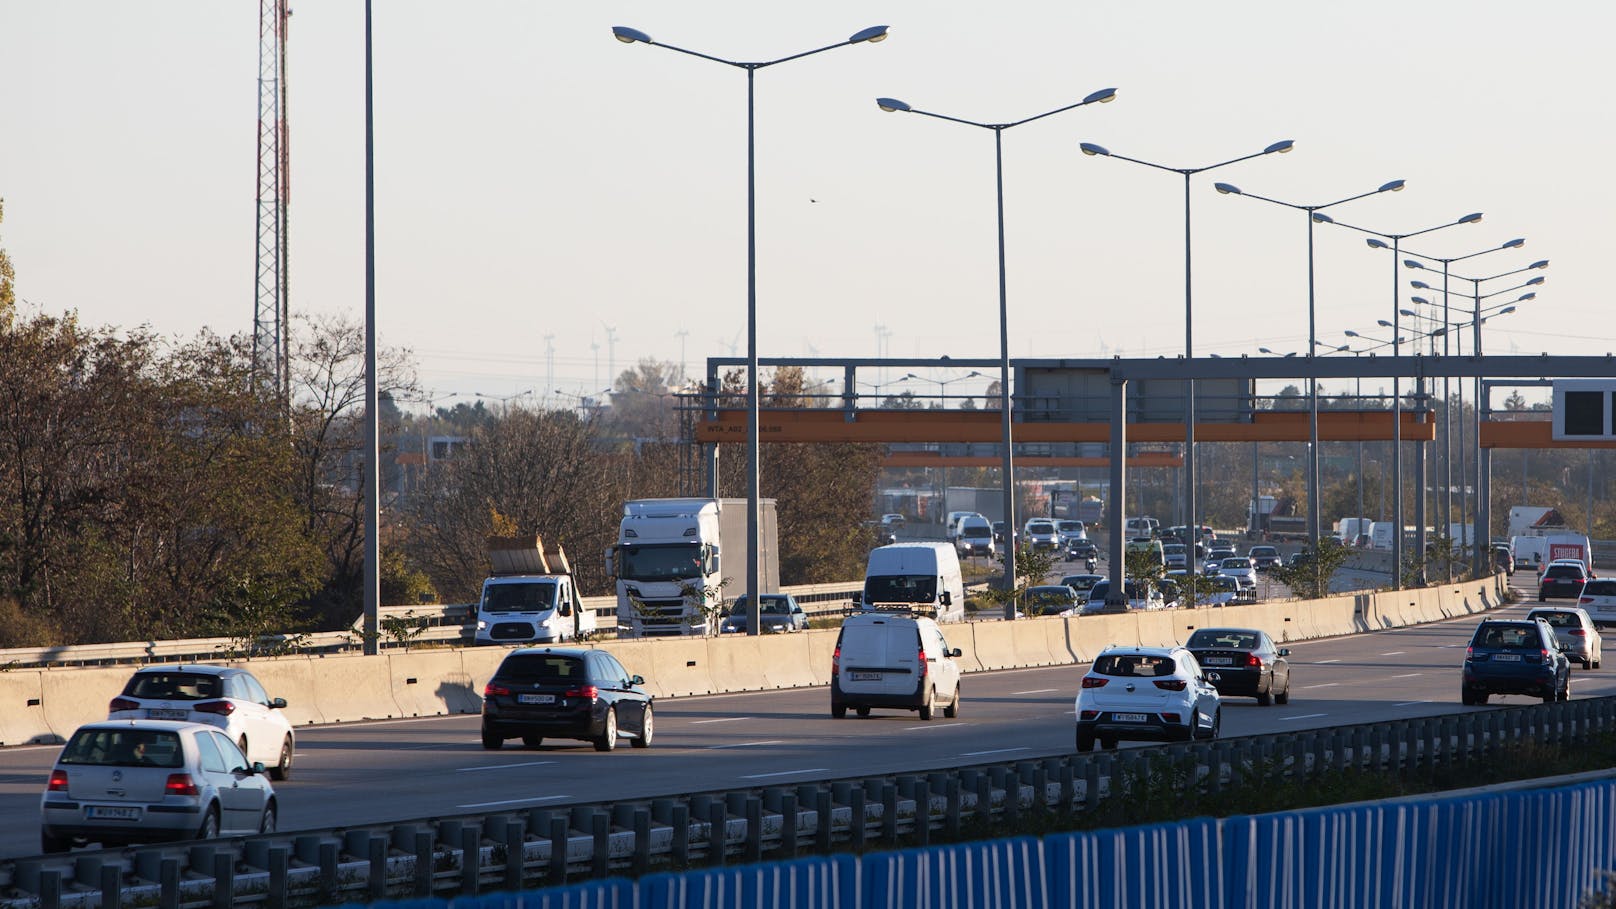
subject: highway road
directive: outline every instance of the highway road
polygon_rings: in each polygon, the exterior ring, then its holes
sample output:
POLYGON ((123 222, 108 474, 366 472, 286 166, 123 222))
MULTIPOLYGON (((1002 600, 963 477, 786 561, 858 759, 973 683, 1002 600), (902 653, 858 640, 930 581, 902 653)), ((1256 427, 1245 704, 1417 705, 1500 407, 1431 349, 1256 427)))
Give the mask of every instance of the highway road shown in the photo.
MULTIPOLYGON (((964 702, 958 719, 921 722, 914 714, 878 711, 868 719, 830 719, 826 688, 684 698, 658 702, 656 741, 651 749, 596 753, 589 744, 560 742, 529 751, 512 742, 496 753, 479 747, 477 716, 459 716, 302 728, 294 779, 278 785, 283 831, 566 804, 968 765, 1065 753, 1073 749, 1072 702, 1085 666, 970 674, 963 683, 964 702)), ((1225 702, 1222 731, 1229 736, 1474 710, 1458 705, 1459 668, 1474 616, 1435 624, 1333 639, 1292 643, 1293 695, 1290 705, 1261 708, 1248 698, 1225 702)), ((57 747, 25 747, 0 751, 0 857, 37 853, 37 802, 57 747)), ((1616 667, 1586 672, 1573 667, 1574 697, 1616 694, 1616 667)), ((1530 704, 1532 699, 1506 696, 1493 703, 1530 704)), ((1500 612, 1521 615, 1535 600, 1500 612)))

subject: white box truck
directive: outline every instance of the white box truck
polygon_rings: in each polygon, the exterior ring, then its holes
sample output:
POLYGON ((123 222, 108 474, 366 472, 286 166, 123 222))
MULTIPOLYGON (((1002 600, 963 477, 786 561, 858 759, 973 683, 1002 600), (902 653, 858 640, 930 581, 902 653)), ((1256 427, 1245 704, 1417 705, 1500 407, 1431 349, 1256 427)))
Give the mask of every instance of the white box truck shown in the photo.
POLYGON ((583 609, 565 552, 558 546, 547 550, 539 536, 519 537, 490 537, 485 541, 491 564, 491 574, 483 583, 478 609, 474 644, 537 644, 574 640, 597 629, 595 612, 583 609))
POLYGON ((916 611, 934 615, 937 622, 963 621, 965 597, 957 553, 951 544, 932 542, 908 542, 879 547, 870 552, 863 591, 855 596, 855 604, 865 611, 892 609, 916 611))
MULTIPOLYGON (((628 636, 716 634, 724 603, 746 593, 748 551, 747 500, 743 498, 666 498, 634 500, 624 503, 617 544, 607 551, 607 564, 615 580, 619 632, 628 636)), ((759 594, 779 592, 778 534, 775 499, 759 500, 760 525, 759 594)))

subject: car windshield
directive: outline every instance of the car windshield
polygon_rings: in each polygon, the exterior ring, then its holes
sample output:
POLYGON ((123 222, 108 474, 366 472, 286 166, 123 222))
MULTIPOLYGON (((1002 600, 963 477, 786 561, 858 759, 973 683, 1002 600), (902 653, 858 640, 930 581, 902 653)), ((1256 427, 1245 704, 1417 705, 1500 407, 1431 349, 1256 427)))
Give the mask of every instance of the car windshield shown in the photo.
POLYGON ((1248 650, 1255 650, 1258 646, 1258 636, 1251 632, 1208 629, 1197 630, 1190 638, 1187 646, 1193 649, 1209 649, 1214 648, 1248 650))
POLYGON ((865 601, 873 603, 928 603, 934 600, 936 592, 936 578, 931 576, 891 575, 877 575, 866 578, 865 601))
POLYGON ((178 671, 139 672, 132 677, 123 693, 135 698, 183 701, 217 698, 221 695, 220 678, 214 675, 178 671))
MULTIPOLYGON (((1090 590, 1090 600, 1104 600, 1109 590, 1109 580, 1103 580, 1095 583, 1090 590)), ((1143 595, 1136 581, 1129 580, 1125 582, 1125 593, 1130 600, 1142 599, 1143 595)))
POLYGON ((1250 568, 1248 560, 1244 558, 1228 558, 1223 560, 1221 568, 1250 568))
POLYGON ((1034 588, 1028 591, 1028 601, 1033 605, 1055 605, 1070 606, 1074 600, 1073 592, 1068 589, 1034 588))
POLYGON ((576 681, 585 677, 586 671, 583 660, 575 656, 543 653, 523 654, 510 654, 495 673, 496 677, 505 680, 532 683, 576 681))
POLYGON ((532 612, 550 609, 554 605, 557 585, 553 582, 489 583, 484 590, 482 609, 488 612, 532 612))
POLYGON ((114 729, 78 729, 63 749, 58 760, 60 764, 174 768, 183 767, 183 755, 178 734, 172 731, 122 727, 114 729))
POLYGON ((1058 530, 1063 533, 1074 533, 1085 529, 1080 521, 1059 521, 1057 525, 1058 530))
POLYGON ((1055 531, 1054 525, 1047 523, 1033 523, 1028 525, 1027 530, 1029 534, 1053 534, 1055 531))
MULTIPOLYGON (((789 608, 784 597, 772 596, 765 595, 760 599, 760 615, 789 615, 789 608)), ((737 599, 731 612, 731 616, 744 618, 747 614, 748 600, 744 595, 737 599)))
POLYGON ((1183 544, 1178 544, 1166 544, 1164 547, 1164 553, 1168 555, 1183 555, 1186 551, 1186 546, 1183 544))
POLYGON ((1480 628, 1472 646, 1493 649, 1541 649, 1542 643, 1534 628, 1522 625, 1491 625, 1480 628))
POLYGON ((1277 554, 1277 550, 1273 547, 1254 547, 1251 551, 1251 556, 1271 556, 1277 554))
POLYGON ((968 538, 986 538, 990 536, 991 532, 990 528, 985 525, 965 525, 961 531, 961 536, 968 538))
POLYGON ((1577 614, 1568 612, 1549 612, 1533 611, 1528 618, 1540 618, 1557 628, 1576 628, 1581 627, 1581 619, 1577 614))
POLYGON ((1143 654, 1102 654, 1094 663, 1093 671, 1100 674, 1112 676, 1152 677, 1171 676, 1177 666, 1171 657, 1143 654))
POLYGON ((701 566, 698 543, 624 546, 619 549, 619 574, 622 579, 648 581, 689 579, 701 576, 701 566))
POLYGON ((1098 582, 1099 578, 1092 576, 1079 576, 1068 576, 1062 579, 1062 584, 1080 591, 1086 591, 1091 588, 1098 582))

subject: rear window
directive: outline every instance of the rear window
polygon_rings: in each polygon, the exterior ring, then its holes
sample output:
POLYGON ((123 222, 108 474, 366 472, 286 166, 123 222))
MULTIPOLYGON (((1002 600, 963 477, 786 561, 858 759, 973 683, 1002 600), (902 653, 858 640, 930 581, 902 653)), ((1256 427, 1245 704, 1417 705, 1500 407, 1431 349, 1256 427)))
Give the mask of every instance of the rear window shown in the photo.
POLYGON ((587 671, 582 659, 574 656, 547 654, 512 654, 505 659, 496 673, 498 678, 530 683, 551 682, 567 682, 587 678, 587 671))
POLYGON ((1187 647, 1199 649, 1209 649, 1218 648, 1252 650, 1258 647, 1258 636, 1253 633, 1209 630, 1204 629, 1194 633, 1189 640, 1187 647))
POLYGON ((1169 657, 1139 654, 1108 654, 1100 656, 1096 661, 1093 668, 1094 672, 1109 676, 1132 677, 1156 677, 1173 675, 1176 667, 1175 661, 1169 657))
POLYGON ((180 671, 158 671, 136 673, 126 685, 123 694, 136 698, 184 701, 217 698, 225 695, 219 676, 180 671))
POLYGON ((179 735, 171 731, 130 728, 111 729, 81 729, 75 732, 64 748, 59 758, 60 764, 174 768, 184 765, 179 735))
POLYGON ((1553 612, 1533 611, 1529 617, 1534 619, 1541 618, 1553 627, 1562 628, 1574 628, 1582 626, 1580 616, 1569 612, 1553 612))
POLYGON ((1593 580, 1586 583, 1582 592, 1586 596, 1616 596, 1616 581, 1608 580, 1593 580))
POLYGON ((1549 577, 1559 579, 1580 579, 1584 577, 1584 572, 1580 568, 1573 566, 1555 565, 1548 568, 1545 573, 1545 577, 1549 577))
POLYGON ((1542 641, 1535 627, 1522 625, 1490 625, 1479 628, 1472 645, 1478 647, 1493 649, 1525 649, 1536 650, 1542 648, 1542 641))

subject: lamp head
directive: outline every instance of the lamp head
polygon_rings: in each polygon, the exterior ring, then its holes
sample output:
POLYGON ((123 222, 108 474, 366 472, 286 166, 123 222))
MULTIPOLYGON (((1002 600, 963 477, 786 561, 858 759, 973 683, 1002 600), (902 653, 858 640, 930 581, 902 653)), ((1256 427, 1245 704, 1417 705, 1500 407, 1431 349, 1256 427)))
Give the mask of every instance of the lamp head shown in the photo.
POLYGON ((641 43, 650 44, 654 43, 649 35, 636 29, 620 26, 613 26, 612 31, 615 38, 619 41, 626 44, 641 43))
POLYGON ((1117 89, 1113 88, 1106 88, 1094 92, 1086 96, 1081 103, 1085 104, 1096 103, 1108 103, 1114 100, 1116 95, 1117 89))
POLYGON ((1500 248, 1518 248, 1524 246, 1525 242, 1526 242, 1524 238, 1518 238, 1507 241, 1500 248))
POLYGON ((1432 289, 1428 283, 1415 280, 1410 282, 1412 288, 1423 290, 1428 290, 1432 289))
POLYGON ((1383 327, 1392 328, 1393 324, 1389 321, 1385 320, 1377 320, 1377 325, 1383 327))
POLYGON ((1403 263, 1405 267, 1412 269, 1424 269, 1425 267, 1422 263, 1417 260, 1411 259, 1405 259, 1403 263))
POLYGON ((1343 332, 1345 336, 1356 338, 1361 337, 1356 331, 1351 330, 1347 330, 1343 332))
POLYGON ((1313 212, 1311 215, 1312 221, 1316 223, 1334 223, 1334 219, 1330 216, 1321 212, 1313 212))
POLYGON ((1341 344, 1334 349, 1338 352, 1350 352, 1351 350, 1350 345, 1346 344, 1341 344))
POLYGON ((878 43, 886 39, 888 35, 888 26, 883 25, 866 28, 852 35, 848 40, 848 44, 853 44, 866 42, 871 43, 878 43))
POLYGON ((1516 311, 1516 307, 1512 305, 1500 310, 1496 315, 1502 315, 1510 313, 1516 311))
POLYGON ((1481 212, 1475 212, 1463 216, 1458 219, 1456 223, 1463 224, 1474 223, 1478 223, 1482 220, 1483 216, 1481 212))
MULTIPOLYGON (((1411 302, 1421 305, 1430 305, 1429 300, 1419 296, 1411 296, 1411 302)), ((1416 314, 1412 312, 1405 310, 1400 314, 1412 316, 1416 314)))
POLYGON ((1523 302, 1535 299, 1535 292, 1530 292, 1521 295, 1516 302, 1523 302))
POLYGON ((1242 191, 1236 186, 1232 184, 1222 182, 1218 182, 1213 185, 1216 191, 1222 194, 1242 194, 1242 191))
POLYGON ((1540 260, 1531 264, 1528 268, 1536 269, 1540 269, 1548 267, 1550 261, 1545 259, 1546 260, 1540 260))
POLYGON ((1384 184, 1377 189, 1377 192, 1400 191, 1405 188, 1405 180, 1399 179, 1384 184))
POLYGON ((888 112, 907 112, 911 110, 910 105, 898 99, 881 97, 876 99, 876 101, 881 110, 888 112))
POLYGON ((1543 284, 1546 279, 1542 276, 1531 279, 1525 283, 1529 286, 1534 286, 1543 284))
MULTIPOLYGON (((1413 318, 1419 315, 1414 311, 1406 309, 1403 309, 1398 311, 1400 315, 1413 318)), ((1428 304, 1428 301, 1418 297, 1412 298, 1412 301, 1421 304, 1428 304)))
POLYGON ((1386 243, 1378 238, 1369 238, 1365 241, 1370 248, 1383 249, 1390 248, 1389 244, 1386 243))
POLYGON ((1294 148, 1294 140, 1287 139, 1276 142, 1268 146, 1263 150, 1263 154, 1282 153, 1288 153, 1294 148))
POLYGON ((1085 155, 1096 156, 1111 156, 1109 150, 1102 146, 1093 143, 1083 142, 1079 144, 1081 150, 1085 155))

